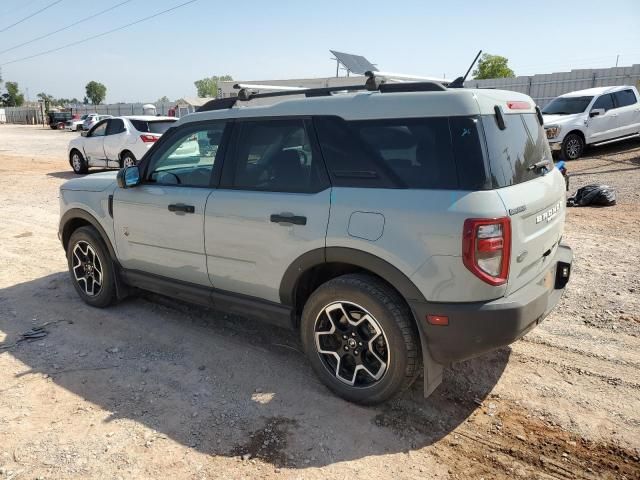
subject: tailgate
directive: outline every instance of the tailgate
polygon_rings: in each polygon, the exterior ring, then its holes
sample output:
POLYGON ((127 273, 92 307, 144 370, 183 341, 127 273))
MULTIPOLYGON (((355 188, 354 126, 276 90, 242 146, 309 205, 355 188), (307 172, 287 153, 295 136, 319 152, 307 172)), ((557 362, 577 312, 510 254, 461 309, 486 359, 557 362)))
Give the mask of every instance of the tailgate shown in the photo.
POLYGON ((565 189, 564 181, 560 172, 554 168, 551 172, 520 184, 496 190, 511 216, 512 245, 507 295, 516 291, 531 281, 543 270, 549 266, 563 234, 566 210, 565 189))

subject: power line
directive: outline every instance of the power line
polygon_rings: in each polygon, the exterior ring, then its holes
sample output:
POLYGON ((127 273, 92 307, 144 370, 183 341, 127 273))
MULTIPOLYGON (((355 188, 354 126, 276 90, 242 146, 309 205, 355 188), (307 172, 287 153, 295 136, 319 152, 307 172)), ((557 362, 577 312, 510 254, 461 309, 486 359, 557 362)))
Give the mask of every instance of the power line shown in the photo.
POLYGON ((35 0, 31 0, 24 3, 16 8, 12 8, 9 10, 2 13, 2 15, 9 15, 24 9, 28 7, 35 2, 35 0))
POLYGON ((22 43, 0 51, 0 54, 2 54, 29 44, 48 37, 77 25, 91 19, 108 12, 120 6, 130 2, 132 0, 126 0, 122 2, 111 7, 94 14, 81 19, 71 24, 61 28, 54 31, 40 36, 22 43))
POLYGON ((1 33, 25 21, 57 4, 61 2, 63 0, 56 0, 37 11, 6 27, 0 30, 0 34, 1 33))
POLYGON ((0 66, 3 66, 30 59, 54 52, 83 43, 90 40, 104 36, 143 22, 177 9, 197 1, 198 0, 191 0, 152 15, 127 24, 96 35, 91 36, 59 47, 28 56, 2 63, 0 66))

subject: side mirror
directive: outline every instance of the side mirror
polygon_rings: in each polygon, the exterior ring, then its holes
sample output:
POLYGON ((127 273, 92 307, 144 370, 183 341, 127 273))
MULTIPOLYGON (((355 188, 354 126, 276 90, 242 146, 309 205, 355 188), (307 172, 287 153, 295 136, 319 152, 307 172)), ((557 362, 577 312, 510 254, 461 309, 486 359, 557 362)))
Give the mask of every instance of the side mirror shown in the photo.
POLYGON ((81 132, 81 136, 83 137, 87 137, 89 132, 86 130, 82 130, 81 132))
POLYGON ((137 186, 140 182, 140 174, 138 166, 130 166, 122 169, 118 171, 117 178, 117 183, 118 187, 123 188, 131 188, 137 186))
POLYGON ((591 110, 589 116, 592 118, 596 116, 600 116, 604 115, 605 111, 604 109, 600 108, 595 108, 591 110))

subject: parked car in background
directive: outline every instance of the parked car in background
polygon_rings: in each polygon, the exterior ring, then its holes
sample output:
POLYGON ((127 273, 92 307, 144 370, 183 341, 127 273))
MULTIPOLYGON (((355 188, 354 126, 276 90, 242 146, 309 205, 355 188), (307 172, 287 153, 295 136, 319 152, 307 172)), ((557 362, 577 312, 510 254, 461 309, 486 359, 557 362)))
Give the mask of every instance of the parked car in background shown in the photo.
MULTIPOLYGON (((120 168, 134 165, 143 157, 146 152, 177 119, 170 117, 146 116, 124 116, 122 117, 110 117, 99 121, 87 132, 82 132, 81 136, 73 139, 68 145, 68 156, 70 164, 76 174, 87 173, 89 167, 114 168, 120 168)), ((189 148, 195 151, 198 142, 192 142, 189 148)))
POLYGON ((90 114, 84 114, 78 118, 75 118, 70 120, 66 122, 66 130, 73 131, 82 131, 83 129, 83 124, 90 114))
POLYGON ((47 115, 49 125, 51 129, 64 129, 68 120, 72 119, 73 116, 71 112, 67 111, 66 112, 54 111, 50 111, 47 115))
POLYGON ((640 136, 640 97, 636 88, 631 86, 615 86, 611 87, 599 87, 568 93, 557 97, 542 109, 545 131, 553 152, 559 152, 563 159, 570 160, 579 158, 587 145, 601 145, 640 136))
POLYGON ((93 114, 88 114, 82 125, 82 130, 88 131, 89 130, 96 124, 101 121, 108 118, 112 118, 112 116, 110 115, 103 115, 95 114, 91 113, 93 114))

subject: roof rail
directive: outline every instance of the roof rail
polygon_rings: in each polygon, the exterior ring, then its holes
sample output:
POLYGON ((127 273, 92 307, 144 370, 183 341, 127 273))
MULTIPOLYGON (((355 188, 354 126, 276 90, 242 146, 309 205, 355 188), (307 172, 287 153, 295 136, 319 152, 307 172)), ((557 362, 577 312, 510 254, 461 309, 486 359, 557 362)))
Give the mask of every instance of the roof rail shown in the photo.
POLYGON ((388 83, 385 77, 376 76, 376 72, 365 72, 367 79, 364 85, 352 85, 312 88, 264 85, 236 84, 233 88, 239 88, 237 97, 232 97, 212 100, 201 106, 196 112, 201 112, 233 108, 239 101, 249 101, 254 99, 278 97, 296 95, 304 95, 308 97, 330 96, 334 93, 362 91, 378 91, 382 93, 413 92, 438 91, 447 91, 446 87, 440 83, 433 81, 388 83), (259 93, 260 89, 275 90, 270 92, 259 93), (253 87, 259 91, 252 91, 253 87))

